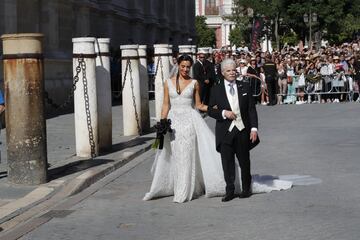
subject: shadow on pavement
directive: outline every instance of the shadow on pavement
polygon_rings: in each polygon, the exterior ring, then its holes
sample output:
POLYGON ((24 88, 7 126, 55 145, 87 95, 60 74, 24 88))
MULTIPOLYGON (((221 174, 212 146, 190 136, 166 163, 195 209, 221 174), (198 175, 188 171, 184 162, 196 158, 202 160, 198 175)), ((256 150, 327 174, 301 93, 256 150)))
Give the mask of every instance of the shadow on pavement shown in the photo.
POLYGON ((55 168, 48 171, 48 181, 50 181, 70 175, 93 167, 109 163, 110 162, 114 162, 114 160, 104 159, 87 159, 85 160, 81 160, 67 164, 66 165, 55 168))
POLYGON ((0 179, 3 178, 7 177, 7 173, 5 170, 4 172, 0 172, 0 179))
POLYGON ((155 138, 149 137, 140 137, 133 139, 129 141, 123 142, 116 144, 112 145, 112 149, 109 150, 99 155, 105 155, 107 154, 116 152, 121 151, 127 148, 130 148, 135 146, 144 144, 148 141, 153 139, 155 138))

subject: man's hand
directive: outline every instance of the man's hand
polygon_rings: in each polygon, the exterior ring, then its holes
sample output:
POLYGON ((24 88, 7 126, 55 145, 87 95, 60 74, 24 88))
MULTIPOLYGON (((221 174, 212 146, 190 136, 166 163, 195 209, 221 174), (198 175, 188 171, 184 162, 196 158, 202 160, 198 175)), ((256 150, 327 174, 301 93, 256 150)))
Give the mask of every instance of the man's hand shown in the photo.
POLYGON ((227 119, 234 120, 236 119, 236 114, 231 111, 225 110, 224 114, 227 119))
POLYGON ((253 144, 257 139, 257 131, 251 131, 250 135, 250 139, 253 144))
POLYGON ((205 84, 209 84, 211 82, 207 79, 205 80, 204 81, 205 84))

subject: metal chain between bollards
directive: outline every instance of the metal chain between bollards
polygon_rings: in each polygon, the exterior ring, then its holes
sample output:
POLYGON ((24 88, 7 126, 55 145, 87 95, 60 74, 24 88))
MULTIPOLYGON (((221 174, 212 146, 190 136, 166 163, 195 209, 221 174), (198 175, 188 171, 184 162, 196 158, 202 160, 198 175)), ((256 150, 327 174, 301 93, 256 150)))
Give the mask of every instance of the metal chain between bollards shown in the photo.
POLYGON ((127 73, 131 64, 131 63, 130 59, 127 59, 125 69, 123 80, 121 88, 121 91, 120 92, 122 93, 124 88, 127 76, 127 73))
POLYGON ((76 85, 79 81, 79 75, 81 71, 83 75, 84 97, 86 116, 88 132, 89 132, 89 142, 91 150, 91 156, 92 158, 96 157, 95 150, 95 146, 94 135, 91 123, 91 119, 90 108, 87 82, 86 71, 86 63, 83 57, 80 57, 76 60, 78 60, 78 66, 76 66, 76 73, 73 79, 73 84, 69 95, 66 101, 62 104, 57 104, 48 96, 48 92, 45 91, 44 95, 46 100, 49 105, 56 109, 60 109, 64 108, 72 102, 75 90, 76 90, 76 85))
POLYGON ((88 83, 86 75, 86 62, 84 61, 81 62, 81 66, 83 77, 83 81, 84 97, 87 125, 89 136, 89 142, 91 150, 91 158, 92 158, 96 157, 95 150, 95 145, 94 136, 91 119, 90 106, 89 102, 88 85, 87 86, 88 83))
POLYGON ((136 106, 136 100, 134 92, 134 87, 132 73, 131 63, 129 59, 128 61, 129 61, 128 67, 130 79, 132 94, 133 103, 135 114, 135 116, 137 124, 138 134, 141 135, 142 131, 140 124, 140 122, 136 106))
POLYGON ((78 58, 78 66, 76 66, 76 73, 74 77, 73 78, 73 83, 69 94, 65 102, 61 104, 56 104, 53 99, 52 100, 49 96, 49 93, 46 91, 44 91, 44 97, 46 101, 49 105, 55 109, 62 109, 68 106, 72 102, 75 90, 76 90, 76 85, 79 80, 79 75, 81 71, 81 66, 82 62, 86 62, 84 60, 84 58, 78 58))
POLYGON ((158 71, 160 65, 161 71, 161 78, 163 86, 164 84, 164 80, 163 65, 161 56, 159 56, 158 59, 156 67, 156 71, 154 77, 155 75, 155 79, 156 78, 158 71))

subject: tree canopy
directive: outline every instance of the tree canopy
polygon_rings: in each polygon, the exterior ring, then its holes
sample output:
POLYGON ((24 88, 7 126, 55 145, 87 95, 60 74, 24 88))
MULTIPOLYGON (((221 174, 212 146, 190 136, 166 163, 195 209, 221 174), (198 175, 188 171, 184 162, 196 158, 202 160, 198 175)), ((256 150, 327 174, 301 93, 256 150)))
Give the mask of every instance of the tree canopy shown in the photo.
POLYGON ((215 47, 216 43, 215 32, 215 30, 207 27, 206 22, 206 17, 202 16, 196 16, 195 23, 195 27, 197 35, 197 46, 200 47, 207 47, 212 46, 210 47, 215 47))
MULTIPOLYGON (((250 26, 244 26, 243 21, 252 22, 253 17, 259 17, 263 19, 265 28, 270 29, 272 38, 277 40, 284 44, 284 39, 291 39, 295 36, 300 40, 304 40, 309 34, 309 23, 304 23, 304 14, 317 13, 317 21, 312 23, 313 33, 318 32, 325 39, 332 43, 340 43, 344 41, 352 39, 355 33, 360 32, 360 0, 270 0, 261 0, 257 1, 249 0, 234 0, 233 15, 229 18, 235 22, 236 27, 242 29, 250 26)), ((245 34, 245 30, 237 31, 241 34, 245 34)), ((242 39, 246 39, 244 36, 242 39)))

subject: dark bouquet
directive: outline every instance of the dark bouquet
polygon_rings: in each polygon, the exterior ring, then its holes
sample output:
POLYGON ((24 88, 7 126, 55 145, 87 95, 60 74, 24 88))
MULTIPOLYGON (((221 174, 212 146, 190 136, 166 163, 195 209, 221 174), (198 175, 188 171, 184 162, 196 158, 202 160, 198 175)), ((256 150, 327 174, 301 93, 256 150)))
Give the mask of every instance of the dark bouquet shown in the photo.
POLYGON ((162 149, 163 149, 164 137, 167 132, 172 133, 173 130, 171 128, 171 120, 169 119, 162 119, 158 122, 157 122, 155 126, 154 126, 156 130, 156 137, 155 141, 152 145, 152 148, 157 149, 155 148, 162 149))

